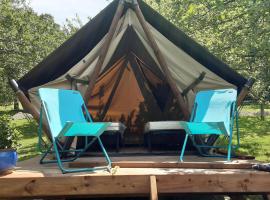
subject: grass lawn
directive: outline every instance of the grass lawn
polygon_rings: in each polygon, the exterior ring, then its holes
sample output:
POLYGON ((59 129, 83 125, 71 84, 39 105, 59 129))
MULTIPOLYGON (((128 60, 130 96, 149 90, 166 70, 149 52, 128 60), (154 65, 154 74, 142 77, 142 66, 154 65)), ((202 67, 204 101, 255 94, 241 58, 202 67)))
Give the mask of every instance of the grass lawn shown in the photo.
MULTIPOLYGON (((239 125, 240 127, 241 146, 240 151, 246 154, 256 156, 257 160, 270 162, 270 117, 267 117, 265 121, 261 121, 259 117, 240 117, 239 125)), ((25 119, 21 120, 14 120, 13 122, 16 127, 21 133, 19 142, 22 146, 18 148, 19 158, 20 160, 24 160, 30 158, 39 154, 37 150, 37 123, 33 122, 34 121, 30 122, 25 119)))
MULTIPOLYGON (((266 117, 265 121, 261 121, 259 117, 251 117, 241 116, 239 120, 240 132, 240 137, 241 147, 239 151, 249 155, 255 155, 256 159, 261 161, 270 162, 270 116, 266 117)), ((37 134, 37 123, 33 120, 29 121, 26 119, 19 120, 13 120, 12 122, 16 128, 20 133, 20 138, 19 143, 22 145, 18 148, 19 160, 23 160, 28 159, 35 156, 39 154, 37 147, 37 143, 38 139, 37 134)), ((14 114, 14 112, 10 111, 10 107, 0 107, 0 114, 14 114)), ((249 106, 248 109, 252 109, 249 106)))
MULTIPOLYGON (((241 116, 260 116, 261 114, 261 109, 260 105, 256 104, 258 105, 244 105, 241 110, 240 113, 241 116)), ((264 111, 266 115, 268 114, 269 116, 270 110, 270 106, 268 105, 264 105, 264 111)))
POLYGON ((17 150, 18 152, 19 157, 19 161, 25 160, 33 157, 40 154, 37 147, 38 140, 37 131, 37 123, 32 120, 30 122, 26 119, 23 119, 19 120, 14 120, 13 123, 16 128, 20 133, 20 137, 19 143, 20 145, 17 150))
POLYGON ((239 150, 244 153, 255 156, 257 160, 261 161, 270 162, 270 116, 266 117, 264 121, 261 121, 259 117, 246 117, 242 116, 239 121, 240 133, 240 142, 241 146, 239 150))

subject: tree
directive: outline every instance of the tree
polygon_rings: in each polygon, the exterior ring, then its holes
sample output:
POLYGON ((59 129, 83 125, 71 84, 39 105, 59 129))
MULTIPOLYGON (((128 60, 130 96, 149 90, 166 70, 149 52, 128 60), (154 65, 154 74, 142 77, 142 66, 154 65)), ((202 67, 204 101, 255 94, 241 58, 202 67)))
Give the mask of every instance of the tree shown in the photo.
MULTIPOLYGON (((71 35, 72 35, 78 31, 83 25, 82 21, 81 20, 77 14, 76 15, 75 17, 70 19, 66 19, 66 25, 65 23, 63 29, 65 33, 65 34, 70 36, 71 35)), ((88 19, 91 20, 91 18, 88 19)))
POLYGON ((269 102, 270 98, 269 90, 270 88, 270 30, 270 0, 240 0, 236 1, 230 0, 147 0, 145 1, 175 25, 201 44, 207 48, 211 52, 246 77, 252 77, 256 79, 253 91, 258 98, 260 102, 269 102))
MULTIPOLYGON (((55 49, 74 33, 78 29, 81 24, 77 24, 73 25, 73 20, 67 21, 67 25, 63 27, 55 23, 53 17, 47 14, 38 15, 22 0, 0 0, 0 73, 1 77, 0 90, 1 94, 0 103, 10 103, 14 98, 13 93, 8 85, 8 78, 18 79, 28 72, 32 68, 40 62, 50 53, 55 49)), ((78 16, 74 22, 80 22, 78 16)))

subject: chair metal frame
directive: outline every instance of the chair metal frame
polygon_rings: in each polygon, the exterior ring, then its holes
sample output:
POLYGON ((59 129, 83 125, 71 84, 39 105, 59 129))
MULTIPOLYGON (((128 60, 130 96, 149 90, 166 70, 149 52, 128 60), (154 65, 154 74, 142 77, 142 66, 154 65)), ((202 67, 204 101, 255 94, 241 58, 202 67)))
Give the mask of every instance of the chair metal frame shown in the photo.
MULTIPOLYGON (((198 145, 196 142, 195 136, 198 135, 214 135, 213 133, 207 134, 203 134, 197 133, 195 134, 190 132, 188 128, 185 128, 186 134, 179 159, 182 163, 188 138, 189 136, 193 144, 197 149, 200 155, 206 157, 218 157, 227 158, 227 161, 230 161, 232 156, 231 155, 232 149, 237 150, 240 146, 240 141, 239 128, 238 117, 239 119, 236 101, 233 101, 230 106, 230 132, 229 134, 224 132, 224 133, 217 135, 225 135, 225 137, 227 137, 229 141, 227 146, 223 145, 214 146, 204 145, 198 145), (201 150, 204 148, 215 149, 227 148, 228 149, 227 156, 219 155, 214 155, 205 153, 201 150), (232 140, 234 125, 234 120, 236 124, 237 143, 236 145, 232 145, 232 140)), ((190 123, 194 121, 197 109, 197 104, 195 103, 193 107, 190 119, 190 123)), ((185 127, 186 122, 179 122, 185 127)))
MULTIPOLYGON (((63 173, 82 172, 99 170, 103 169, 107 169, 110 173, 111 169, 112 163, 107 153, 99 136, 93 136, 92 140, 88 141, 88 136, 84 136, 85 138, 85 143, 84 148, 80 149, 68 149, 70 150, 65 149, 65 144, 63 145, 60 141, 60 137, 63 135, 59 135, 55 137, 51 133, 52 138, 51 139, 51 144, 46 150, 42 150, 42 135, 43 113, 43 109, 48 120, 48 111, 46 105, 46 104, 42 99, 41 101, 40 115, 38 133, 39 138, 38 145, 40 151, 41 151, 42 155, 40 160, 40 164, 55 163, 57 163, 58 166, 62 172, 63 173), (106 163, 107 161, 107 166, 94 167, 88 168, 83 168, 73 169, 65 168, 62 164, 66 162, 70 162, 74 161, 80 157, 96 140, 97 140, 105 157, 106 163), (75 155, 76 156, 66 159, 61 159, 62 155, 68 153, 74 153, 75 155), (44 159, 50 154, 55 154, 56 158, 56 159, 52 160, 48 160, 44 159)), ((86 124, 87 122, 94 123, 86 107, 85 103, 83 103, 82 107, 84 108, 86 124)), ((51 131, 51 127, 49 121, 48 123, 51 131)), ((107 123, 108 125, 111 123, 107 123)))

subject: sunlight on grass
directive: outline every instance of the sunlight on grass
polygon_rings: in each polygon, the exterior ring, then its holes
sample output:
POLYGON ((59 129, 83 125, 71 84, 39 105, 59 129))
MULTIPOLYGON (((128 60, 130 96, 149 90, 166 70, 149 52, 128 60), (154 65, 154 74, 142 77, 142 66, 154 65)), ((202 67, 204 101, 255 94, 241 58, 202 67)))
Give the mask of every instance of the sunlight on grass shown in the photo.
MULTIPOLYGON (((253 155, 255 156, 257 160, 270 162, 270 132, 269 128, 270 122, 270 117, 267 117, 265 121, 261 121, 259 117, 240 117, 239 123, 240 129, 240 138, 241 146, 239 150, 244 154, 253 155)), ((20 160, 24 160, 35 156, 39 154, 37 147, 37 143, 38 139, 37 134, 37 125, 34 121, 30 122, 25 119, 23 120, 17 120, 13 121, 16 127, 22 134, 19 142, 22 146, 18 148, 19 158, 20 160)))
POLYGON ((240 129, 240 138, 241 146, 240 151, 250 155, 254 155, 255 156, 257 160, 264 161, 270 161, 270 128, 269 130, 270 124, 270 117, 265 117, 265 121, 261 121, 259 117, 240 117, 239 125, 240 129))
POLYGON ((13 106, 11 105, 8 105, 4 106, 0 106, 0 113, 1 115, 6 114, 11 116, 15 114, 16 114, 17 111, 13 110, 13 106))
MULTIPOLYGON (((255 156, 257 160, 266 162, 270 162, 270 116, 266 117, 265 121, 261 121, 259 117, 247 117, 241 116, 239 120, 240 134, 240 140, 241 146, 239 150, 242 153, 255 156)), ((20 133, 20 139, 19 144, 22 144, 17 149, 19 156, 19 161, 23 160, 28 159, 40 154, 37 148, 38 137, 37 134, 37 123, 33 120, 28 121, 27 119, 22 119, 20 120, 13 120, 12 122, 16 128, 20 133)), ((14 114, 14 112, 9 110, 13 108, 9 106, 7 107, 0 106, 0 114, 14 114)), ((250 106, 245 109, 257 109, 254 107, 250 106)))
MULTIPOLYGON (((242 112, 256 112, 260 113, 260 109, 261 109, 259 104, 255 104, 257 105, 244 105, 242 109, 241 110, 240 115, 241 113, 242 112)), ((270 106, 268 105, 264 105, 264 111, 266 112, 270 112, 270 106)))
POLYGON ((37 148, 38 139, 37 130, 37 123, 33 121, 34 120, 29 121, 25 119, 20 119, 22 120, 13 120, 13 122, 12 122, 16 128, 20 133, 20 138, 19 143, 20 145, 17 150, 19 157, 19 161, 25 160, 33 157, 40 154, 37 148))

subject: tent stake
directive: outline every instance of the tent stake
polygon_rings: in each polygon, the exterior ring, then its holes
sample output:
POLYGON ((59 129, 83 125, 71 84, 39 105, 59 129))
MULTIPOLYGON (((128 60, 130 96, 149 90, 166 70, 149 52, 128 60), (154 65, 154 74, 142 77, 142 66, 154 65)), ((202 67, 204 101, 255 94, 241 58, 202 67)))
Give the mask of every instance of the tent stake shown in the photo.
POLYGON ((147 24, 142 13, 138 3, 137 0, 134 0, 133 2, 133 6, 136 14, 143 29, 150 43, 150 44, 154 51, 156 57, 164 73, 166 79, 172 90, 172 91, 177 99, 179 105, 183 113, 184 119, 184 120, 188 120, 189 119, 189 115, 188 106, 187 106, 183 97, 180 91, 177 87, 173 79, 169 70, 166 62, 164 57, 159 48, 147 24))
POLYGON ((246 97, 255 81, 253 78, 250 78, 246 83, 239 94, 237 100, 237 106, 240 106, 244 99, 246 97))
MULTIPOLYGON (((31 114, 35 120, 39 123, 39 111, 34 107, 33 106, 29 100, 22 91, 19 87, 17 83, 14 79, 13 79, 9 81, 9 83, 11 87, 15 93, 17 97, 21 103, 25 111, 31 114)), ((50 136, 49 128, 46 123, 43 123, 43 130, 48 138, 51 139, 51 134, 50 136)))
POLYGON ((120 0, 115 14, 108 32, 106 37, 97 62, 91 76, 90 77, 89 81, 88 86, 84 95, 84 99, 87 106, 87 103, 89 99, 90 99, 93 88, 101 70, 103 64, 109 48, 111 41, 116 29, 117 24, 123 12, 124 8, 124 1, 122 0, 120 0))

